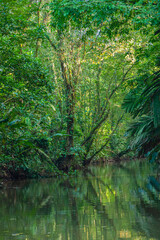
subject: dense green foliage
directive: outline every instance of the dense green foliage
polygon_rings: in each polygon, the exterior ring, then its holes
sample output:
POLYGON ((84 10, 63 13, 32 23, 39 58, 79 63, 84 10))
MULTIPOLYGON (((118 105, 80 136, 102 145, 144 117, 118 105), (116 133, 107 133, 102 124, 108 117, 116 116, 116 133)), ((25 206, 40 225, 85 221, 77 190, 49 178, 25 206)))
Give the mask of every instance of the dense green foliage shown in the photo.
POLYGON ((142 54, 143 58, 143 62, 140 63, 139 73, 138 77, 134 79, 134 88, 130 90, 129 94, 124 98, 123 106, 127 112, 131 113, 131 114, 135 120, 130 126, 128 130, 128 135, 132 136, 131 147, 132 148, 137 150, 138 154, 143 156, 146 155, 151 159, 151 162, 155 161, 156 159, 159 160, 160 148, 160 96, 160 65, 159 58, 160 48, 159 33, 157 30, 152 37, 150 46, 141 53, 140 51, 139 55, 142 54))
POLYGON ((131 144, 136 150, 140 147, 143 154, 158 146, 159 140, 160 105, 159 100, 159 25, 160 21, 159 14, 159 1, 118 1, 103 0, 99 1, 41 0, 37 1, 31 0, 0 0, 0 13, 0 101, 1 106, 0 125, 0 137, 1 141, 0 152, 0 163, 3 169, 7 169, 11 175, 17 176, 24 171, 29 174, 57 172, 61 169, 67 170, 88 164, 92 161, 104 157, 117 157, 128 148, 128 141, 124 135, 127 125, 131 118, 129 114, 125 114, 121 107, 125 94, 124 107, 138 121, 131 125, 131 135, 136 137, 131 144))

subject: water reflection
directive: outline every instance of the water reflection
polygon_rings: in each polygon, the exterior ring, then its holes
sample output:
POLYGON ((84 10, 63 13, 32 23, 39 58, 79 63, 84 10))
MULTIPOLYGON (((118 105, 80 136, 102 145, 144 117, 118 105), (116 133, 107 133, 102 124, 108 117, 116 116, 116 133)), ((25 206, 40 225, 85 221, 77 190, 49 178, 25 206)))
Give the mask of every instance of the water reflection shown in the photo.
POLYGON ((88 172, 82 173, 76 177, 70 179, 59 179, 39 180, 16 182, 11 182, 7 184, 6 188, 1 190, 0 199, 0 240, 16 239, 33 240, 59 239, 66 240, 112 240, 132 239, 137 240, 160 239, 160 199, 159 184, 153 171, 149 165, 145 163, 134 162, 118 166, 92 167, 88 172))

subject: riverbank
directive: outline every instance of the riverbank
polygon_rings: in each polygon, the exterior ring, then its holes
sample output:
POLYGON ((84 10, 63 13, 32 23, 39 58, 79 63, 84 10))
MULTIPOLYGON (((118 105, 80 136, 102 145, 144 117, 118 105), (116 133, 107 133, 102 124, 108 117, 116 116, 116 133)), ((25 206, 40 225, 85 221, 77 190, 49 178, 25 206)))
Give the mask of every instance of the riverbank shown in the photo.
MULTIPOLYGON (((68 174, 69 175, 73 175, 78 170, 85 169, 88 167, 76 167, 78 168, 74 170, 72 169, 68 172, 67 173, 61 170, 55 169, 54 168, 50 169, 40 169, 36 170, 27 168, 23 166, 24 167, 16 167, 18 166, 13 167, 9 167, 6 165, 2 165, 4 166, 0 166, 0 180, 8 180, 25 179, 44 178, 50 178, 64 175, 68 174)), ((102 158, 97 161, 91 163, 91 165, 101 165, 114 164, 118 164, 124 162, 128 162, 132 160, 136 160, 137 158, 124 157, 122 158, 117 160, 116 158, 109 158, 111 159, 102 158)))
POLYGON ((50 171, 45 170, 37 171, 32 169, 28 169, 23 167, 15 168, 8 168, 5 166, 1 166, 0 169, 0 179, 10 180, 19 179, 36 178, 42 177, 45 178, 50 177, 54 177, 58 175, 58 172, 56 171, 50 171))

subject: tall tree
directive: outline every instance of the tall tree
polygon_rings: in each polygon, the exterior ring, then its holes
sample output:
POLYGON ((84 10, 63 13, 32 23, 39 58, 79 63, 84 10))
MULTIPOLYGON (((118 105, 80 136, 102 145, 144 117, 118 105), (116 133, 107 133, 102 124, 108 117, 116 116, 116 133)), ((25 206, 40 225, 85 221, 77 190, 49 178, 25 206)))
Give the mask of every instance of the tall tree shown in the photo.
POLYGON ((66 127, 66 155, 73 160, 74 146, 75 116, 75 109, 77 105, 77 98, 79 90, 78 90, 83 81, 83 69, 84 63, 86 60, 90 69, 93 67, 97 72, 96 81, 96 89, 97 109, 95 113, 97 116, 94 121, 94 123, 87 136, 83 139, 82 146, 86 146, 87 151, 89 151, 93 141, 95 138, 95 134, 106 120, 108 118, 109 112, 108 102, 119 88, 125 80, 128 73, 132 69, 132 64, 127 64, 120 82, 108 93, 109 95, 102 105, 100 98, 100 78, 103 62, 101 59, 98 68, 89 62, 95 54, 94 60, 97 61, 98 54, 107 54, 106 48, 109 48, 111 39, 114 39, 119 32, 120 26, 126 22, 126 20, 122 13, 125 6, 126 6, 126 12, 129 11, 127 6, 122 1, 120 6, 116 2, 106 1, 102 1, 98 4, 97 1, 92 1, 88 2, 84 1, 61 1, 57 0, 48 4, 50 13, 50 21, 45 26, 44 34, 51 46, 54 55, 54 59, 57 59, 57 65, 60 69, 60 73, 63 80, 64 96, 65 101, 66 127), (101 51, 97 51, 99 45, 102 46, 98 49, 101 51))

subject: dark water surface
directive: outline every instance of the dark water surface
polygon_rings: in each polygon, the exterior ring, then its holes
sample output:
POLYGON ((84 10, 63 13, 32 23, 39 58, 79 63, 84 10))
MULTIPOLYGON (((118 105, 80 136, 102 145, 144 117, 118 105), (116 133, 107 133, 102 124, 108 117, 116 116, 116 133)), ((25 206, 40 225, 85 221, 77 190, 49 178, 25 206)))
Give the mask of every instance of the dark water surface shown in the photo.
POLYGON ((145 240, 160 240, 160 191, 155 172, 152 167, 145 162, 141 163, 137 161, 123 164, 122 166, 91 167, 87 173, 80 173, 77 177, 73 177, 69 179, 54 179, 32 180, 12 182, 7 183, 5 188, 0 190, 0 240, 21 240, 110 240, 124 239, 145 240))

